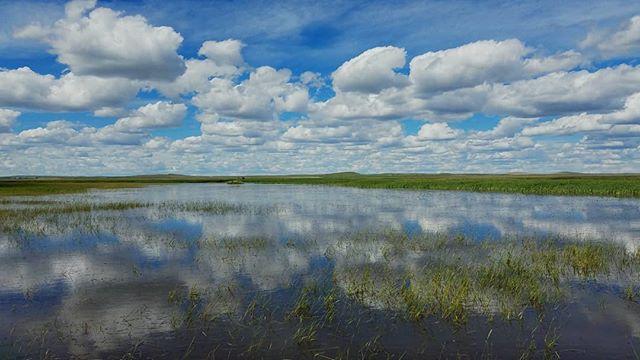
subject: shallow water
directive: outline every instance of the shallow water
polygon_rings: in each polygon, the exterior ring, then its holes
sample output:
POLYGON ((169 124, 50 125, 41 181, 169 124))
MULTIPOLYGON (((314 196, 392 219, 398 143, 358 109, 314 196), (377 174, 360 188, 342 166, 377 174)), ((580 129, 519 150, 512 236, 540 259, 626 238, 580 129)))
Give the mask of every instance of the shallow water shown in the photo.
MULTIPOLYGON (((532 357, 553 356, 584 358, 627 358, 640 351, 640 308, 637 302, 623 299, 622 287, 639 285, 635 274, 596 276, 586 279, 562 278, 572 295, 537 311, 527 308, 517 321, 470 310, 470 318, 461 325, 433 316, 411 322, 389 303, 370 296, 352 296, 350 275, 380 265, 397 272, 421 267, 433 260, 425 252, 404 251, 399 255, 388 255, 384 238, 351 243, 348 239, 388 231, 409 234, 437 233, 448 237, 461 236, 474 242, 500 242, 516 238, 548 238, 566 241, 608 241, 619 245, 629 253, 635 253, 640 242, 640 200, 587 197, 558 197, 452 192, 357 189, 316 186, 187 184, 92 192, 88 194, 38 197, 58 203, 93 203, 133 202, 174 204, 163 209, 153 205, 129 209, 39 215, 0 234, 0 357, 120 358, 127 355, 143 358, 220 357, 427 357, 519 357, 529 349, 532 357), (208 212, 176 205, 209 202, 239 205, 230 211, 208 212), (337 316, 329 320, 322 302, 332 290, 337 292, 337 316), (308 316, 291 316, 301 295, 313 298, 308 316)), ((35 204, 1 204, 4 209, 48 207, 35 204)), ((464 254, 471 262, 479 254, 464 254)))

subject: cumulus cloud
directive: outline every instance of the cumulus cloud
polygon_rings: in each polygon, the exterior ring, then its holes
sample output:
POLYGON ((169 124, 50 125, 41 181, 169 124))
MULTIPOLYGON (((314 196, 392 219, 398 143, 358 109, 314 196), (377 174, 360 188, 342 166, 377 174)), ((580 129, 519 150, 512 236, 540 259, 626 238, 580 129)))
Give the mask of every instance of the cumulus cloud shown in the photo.
POLYGON ((30 109, 56 111, 79 111, 92 110, 107 107, 122 107, 137 94, 140 85, 125 79, 107 79, 91 76, 78 76, 72 73, 68 73, 57 78, 52 75, 43 75, 36 73, 27 66, 11 70, 0 70, 0 106, 4 106, 30 109))
POLYGON ((496 127, 491 130, 476 133, 479 138, 488 139, 495 139, 499 138, 512 137, 518 133, 523 128, 527 125, 532 123, 536 121, 536 119, 532 118, 505 117, 500 120, 496 126, 496 127))
POLYGON ((60 76, 39 74, 27 67, 0 70, 0 109, 0 131, 0 173, 59 172, 71 158, 79 171, 121 173, 160 169, 192 173, 210 173, 212 168, 222 173, 362 170, 367 171, 527 171, 637 169, 640 164, 640 68, 627 60, 608 67, 589 64, 593 49, 604 54, 635 54, 636 17, 617 31, 599 32, 599 41, 583 42, 583 50, 548 51, 544 48, 533 48, 516 39, 478 41, 439 51, 430 51, 407 60, 405 50, 395 46, 375 47, 347 60, 332 73, 300 72, 266 66, 252 68, 241 55, 245 44, 235 39, 204 41, 195 57, 185 60, 177 53, 183 38, 171 28, 151 26, 145 18, 96 7, 95 1, 73 1, 67 5, 64 18, 49 26, 33 24, 15 31, 15 37, 39 39, 47 43, 60 62, 70 67, 60 76), (96 116, 117 118, 113 124, 99 127, 79 122, 55 121, 16 133, 10 130, 20 112, 30 111, 91 111, 96 116), (200 123, 200 134, 176 139, 151 137, 154 129, 180 127, 190 111, 200 123), (476 113, 500 119, 493 129, 481 131, 470 122, 461 130, 447 122, 467 120, 476 113), (405 120, 419 121, 418 133, 406 136, 405 120), (149 90, 142 106, 131 103, 140 89, 149 90), (43 155, 46 161, 26 168, 19 164, 43 155), (583 135, 558 139, 554 135, 583 135))
POLYGON ((459 130, 450 128, 446 123, 435 123, 431 124, 429 123, 423 125, 420 129, 417 135, 416 139, 419 140, 451 140, 457 138, 462 132, 459 130))
POLYGON ((183 120, 186 116, 187 108, 184 104, 174 104, 169 102, 160 101, 148 104, 139 108, 129 116, 119 119, 115 124, 115 128, 124 131, 133 131, 145 129, 152 129, 173 127, 177 127, 181 125, 183 120))
POLYGON ((627 96, 636 92, 640 89, 640 68, 623 64, 615 67, 605 68, 592 72, 584 70, 569 72, 554 72, 535 79, 517 81, 510 84, 498 84, 485 88, 484 95, 487 99, 482 108, 476 110, 491 113, 506 113, 523 117, 533 117, 550 116, 591 111, 610 111, 622 107, 627 96))
POLYGON ((244 60, 240 51, 247 45, 238 40, 232 39, 228 39, 223 41, 205 41, 202 45, 198 52, 199 55, 204 56, 213 61, 219 65, 230 65, 236 67, 241 67, 245 65, 244 60))
POLYGON ((114 125, 110 125, 100 128, 90 127, 64 120, 57 120, 46 123, 46 126, 25 130, 17 134, 14 140, 18 146, 29 146, 62 145, 66 147, 94 147, 102 145, 140 145, 147 136, 141 133, 133 133, 119 130, 114 125))
POLYGON ((404 67, 406 53, 404 49, 388 46, 370 49, 343 64, 331 75, 334 87, 339 91, 369 93, 377 93, 390 87, 401 87, 407 85, 408 81, 405 75, 397 73, 393 70, 404 67))
POLYGON ((204 42, 199 51, 198 54, 206 57, 203 59, 189 59, 185 61, 186 71, 172 82, 156 82, 153 86, 166 96, 175 97, 181 95, 187 95, 206 91, 209 86, 210 80, 215 77, 232 79, 245 71, 246 66, 240 50, 245 46, 241 41, 229 39, 221 42, 211 41, 204 42))
POLYGON ((610 57, 634 55, 640 54, 640 16, 634 16, 621 28, 616 31, 609 31, 597 30, 589 33, 585 39, 580 43, 581 47, 588 49, 594 49, 599 52, 605 57, 610 57))
POLYGON ((600 123, 599 119, 587 115, 583 113, 583 114, 564 117, 551 121, 546 122, 533 127, 528 127, 523 130, 522 134, 527 136, 546 135, 566 135, 581 132, 601 131, 611 129, 611 125, 600 123))
POLYGON ((0 108, 0 133, 8 132, 12 130, 11 129, 17 118, 21 113, 20 112, 8 109, 4 109, 0 108))
POLYGON ((300 76, 300 81, 304 84, 311 88, 320 88, 325 86, 325 82, 320 73, 308 71, 304 71, 300 76))
POLYGON ((429 93, 452 90, 460 88, 476 86, 485 82, 503 82, 522 78, 522 58, 531 51, 523 43, 516 39, 502 41, 487 40, 467 44, 456 48, 427 53, 414 57, 410 63, 410 77, 419 92, 429 93))
POLYGON ((210 81, 207 89, 193 97, 192 103, 203 111, 216 114, 223 117, 253 120, 272 120, 277 119, 278 114, 282 112, 303 112, 307 110, 309 101, 308 91, 302 83, 290 83, 291 71, 287 69, 277 70, 267 66, 263 66, 250 73, 249 78, 237 84, 233 80, 224 78, 215 78, 210 81))
POLYGON ((634 126, 613 125, 620 124, 633 124, 640 123, 640 93, 635 93, 627 98, 623 108, 619 110, 607 113, 584 113, 562 117, 533 126, 525 128, 522 132, 525 135, 565 135, 578 133, 599 132, 603 132, 610 136, 619 136, 628 135, 635 136, 634 126), (626 133, 623 131, 631 131, 626 133))
POLYGON ((332 144, 369 145, 373 147, 384 147, 399 143, 402 139, 402 128, 399 123, 392 122, 369 120, 358 120, 360 121, 339 122, 329 123, 317 121, 304 121, 297 125, 288 128, 281 138, 285 142, 301 144, 305 143, 328 144, 332 144))
POLYGON ((576 67, 586 64, 587 62, 584 57, 580 52, 573 50, 569 50, 564 52, 546 57, 535 57, 524 60, 524 70, 528 73, 534 75, 566 70, 570 70, 576 67))
POLYGON ((17 31, 14 35, 20 38, 40 38, 51 46, 51 52, 57 56, 59 62, 68 65, 73 73, 80 75, 90 75, 104 77, 119 77, 140 80, 173 80, 186 70, 182 57, 176 52, 183 40, 182 36, 170 27, 163 26, 157 27, 150 25, 144 17, 124 15, 108 8, 95 8, 95 1, 72 1, 66 5, 66 17, 58 21, 46 31, 36 25, 30 25, 17 31))
POLYGON ((322 103, 317 104, 315 116, 333 119, 396 119, 411 116, 419 116, 424 106, 424 100, 412 96, 405 90, 401 90, 394 88, 384 89, 380 94, 367 94, 355 92, 342 92, 322 103))

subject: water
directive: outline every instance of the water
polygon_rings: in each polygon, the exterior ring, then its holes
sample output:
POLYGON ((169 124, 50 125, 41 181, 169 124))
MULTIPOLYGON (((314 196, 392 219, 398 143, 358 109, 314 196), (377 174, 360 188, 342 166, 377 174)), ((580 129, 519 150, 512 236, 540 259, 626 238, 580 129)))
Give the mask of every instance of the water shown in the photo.
MULTIPOLYGON (((418 322, 409 320, 394 306, 369 296, 354 296, 348 275, 367 267, 384 266, 398 273, 423 266, 432 260, 429 254, 407 251, 391 256, 383 240, 348 244, 344 240, 360 234, 384 232, 416 234, 433 233, 492 243, 526 237, 578 241, 602 240, 615 243, 633 254, 640 243, 640 200, 587 197, 557 197, 457 192, 377 190, 312 186, 183 184, 38 198, 80 203, 140 202, 181 204, 209 202, 240 204, 244 210, 218 213, 149 207, 118 211, 94 211, 36 217, 14 231, 0 232, 0 357, 92 357, 119 358, 128 354, 133 357, 200 358, 207 356, 258 357, 397 357, 518 357, 534 344, 533 357, 545 356, 545 345, 556 339, 558 344, 546 352, 572 358, 633 357, 640 344, 640 308, 637 302, 623 299, 623 287, 639 284, 636 275, 598 276, 590 279, 562 278, 572 294, 538 312, 528 308, 516 321, 471 310, 469 319, 462 325, 430 316, 418 322), (337 317, 328 321, 324 305, 330 287, 337 291, 337 317), (312 298, 310 316, 291 315, 302 292, 312 298)), ((4 208, 42 207, 47 205, 4 204, 4 208)))

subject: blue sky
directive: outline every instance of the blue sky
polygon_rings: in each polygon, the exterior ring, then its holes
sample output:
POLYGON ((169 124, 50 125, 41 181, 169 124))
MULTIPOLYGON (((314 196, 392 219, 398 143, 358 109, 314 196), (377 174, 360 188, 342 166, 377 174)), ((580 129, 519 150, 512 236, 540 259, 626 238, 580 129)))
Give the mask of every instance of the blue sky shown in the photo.
POLYGON ((32 174, 107 175, 158 173, 210 174, 321 173, 337 171, 382 172, 640 172, 640 3, 631 1, 393 1, 211 1, 82 1, 0 1, 0 168, 0 175, 32 174))

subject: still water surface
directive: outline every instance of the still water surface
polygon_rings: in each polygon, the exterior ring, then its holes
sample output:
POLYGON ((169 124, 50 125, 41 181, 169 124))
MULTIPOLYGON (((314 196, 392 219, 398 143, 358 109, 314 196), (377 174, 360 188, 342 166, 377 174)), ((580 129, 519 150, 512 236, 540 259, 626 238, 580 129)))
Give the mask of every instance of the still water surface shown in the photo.
MULTIPOLYGON (((460 327, 434 319, 415 324, 374 301, 355 301, 336 323, 319 325, 311 341, 300 341, 299 330, 313 332, 287 315, 301 289, 313 282, 333 282, 339 291, 345 287, 334 274, 365 264, 384 263, 386 255, 375 242, 342 252, 339 240, 363 232, 389 231, 446 234, 482 242, 527 237, 611 241, 634 253, 640 243, 640 200, 631 199, 535 196, 454 192, 357 189, 318 186, 183 184, 36 198, 55 201, 90 203, 134 202, 165 203, 221 202, 241 205, 244 210, 219 213, 185 210, 161 211, 153 207, 65 214, 47 220, 47 215, 34 217, 32 227, 0 233, 0 357, 121 358, 124 354, 142 358, 237 357, 366 357, 518 357, 534 342, 533 357, 545 356, 542 349, 547 341, 556 340, 555 354, 565 358, 628 358, 640 351, 640 309, 637 302, 622 299, 620 282, 609 278, 571 282, 576 294, 545 313, 545 321, 530 310, 516 321, 478 316, 460 327), (226 246, 202 246, 209 241, 226 246)), ((396 259, 402 268, 423 264, 418 256, 396 259)), ((45 205, 3 204, 5 208, 37 207, 45 205)))

